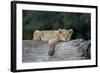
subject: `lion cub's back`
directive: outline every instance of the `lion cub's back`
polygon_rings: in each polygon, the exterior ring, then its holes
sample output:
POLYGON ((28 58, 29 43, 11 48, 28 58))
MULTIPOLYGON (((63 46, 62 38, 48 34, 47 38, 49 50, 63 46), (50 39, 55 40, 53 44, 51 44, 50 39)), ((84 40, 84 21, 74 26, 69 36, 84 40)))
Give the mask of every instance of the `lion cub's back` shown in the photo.
POLYGON ((45 40, 49 40, 55 38, 59 35, 59 32, 55 30, 47 30, 45 31, 46 30, 42 31, 43 35, 43 39, 45 40))

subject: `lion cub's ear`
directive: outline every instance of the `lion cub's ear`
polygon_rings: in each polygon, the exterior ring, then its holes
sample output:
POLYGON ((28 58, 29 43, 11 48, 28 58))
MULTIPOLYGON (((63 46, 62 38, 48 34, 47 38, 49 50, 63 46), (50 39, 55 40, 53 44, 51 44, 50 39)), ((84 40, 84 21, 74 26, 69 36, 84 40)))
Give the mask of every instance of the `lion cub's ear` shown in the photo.
POLYGON ((73 32, 73 30, 71 29, 69 29, 69 33, 72 34, 73 32))
POLYGON ((62 29, 58 29, 59 33, 62 33, 62 29))

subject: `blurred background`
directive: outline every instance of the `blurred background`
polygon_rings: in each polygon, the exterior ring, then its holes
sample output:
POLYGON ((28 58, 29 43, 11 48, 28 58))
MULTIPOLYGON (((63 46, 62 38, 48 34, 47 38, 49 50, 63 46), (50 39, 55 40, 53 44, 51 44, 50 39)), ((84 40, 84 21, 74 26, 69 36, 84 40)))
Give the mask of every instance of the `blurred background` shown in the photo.
POLYGON ((79 39, 90 40, 91 38, 91 14, 89 13, 77 13, 65 12, 61 12, 45 11, 39 11, 27 10, 23 10, 23 17, 22 15, 23 19, 22 17, 23 21, 23 40, 32 40, 33 34, 34 31, 37 30, 55 30, 60 28, 65 29, 73 29, 74 32, 72 36, 72 39, 79 39))

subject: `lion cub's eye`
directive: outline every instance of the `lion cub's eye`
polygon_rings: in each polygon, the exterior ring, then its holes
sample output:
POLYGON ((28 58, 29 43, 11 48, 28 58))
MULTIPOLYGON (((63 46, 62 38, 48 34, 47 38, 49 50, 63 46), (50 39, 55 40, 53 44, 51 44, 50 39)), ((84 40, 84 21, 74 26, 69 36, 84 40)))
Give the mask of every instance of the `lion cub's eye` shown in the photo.
POLYGON ((63 33, 63 37, 64 36, 67 34, 63 33))

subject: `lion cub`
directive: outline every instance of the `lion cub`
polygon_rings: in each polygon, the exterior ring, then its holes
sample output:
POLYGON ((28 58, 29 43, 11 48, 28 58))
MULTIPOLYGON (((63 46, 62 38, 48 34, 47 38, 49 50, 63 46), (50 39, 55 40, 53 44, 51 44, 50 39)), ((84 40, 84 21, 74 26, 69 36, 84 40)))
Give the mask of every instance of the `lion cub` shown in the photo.
POLYGON ((56 43, 58 43, 60 41, 66 41, 70 40, 73 33, 73 30, 71 29, 68 30, 64 29, 59 29, 57 30, 46 30, 42 31, 36 30, 33 34, 33 40, 40 41, 40 40, 44 41, 48 41, 49 47, 49 51, 48 52, 49 56, 53 56, 55 51, 55 47, 56 43))

